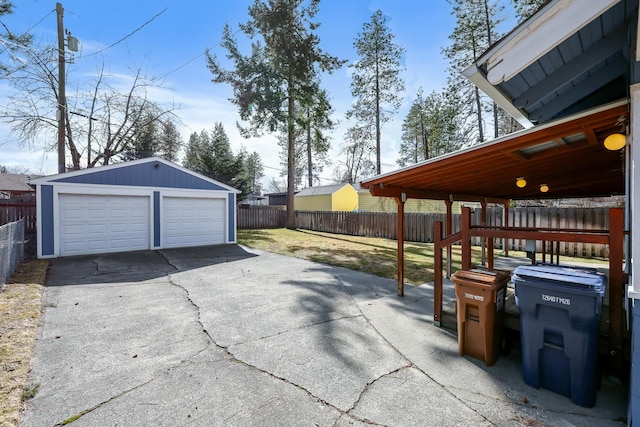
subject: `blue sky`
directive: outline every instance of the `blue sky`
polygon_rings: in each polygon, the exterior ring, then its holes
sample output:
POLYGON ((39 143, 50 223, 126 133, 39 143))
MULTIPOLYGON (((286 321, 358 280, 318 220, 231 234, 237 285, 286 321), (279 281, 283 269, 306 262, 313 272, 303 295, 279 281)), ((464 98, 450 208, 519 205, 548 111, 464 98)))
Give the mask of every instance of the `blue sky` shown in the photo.
MULTIPOLYGON (((235 152, 243 144, 249 152, 257 151, 262 158, 267 181, 271 176, 278 177, 280 165, 275 136, 246 139, 239 135, 234 124, 239 118, 235 106, 228 101, 231 94, 229 86, 213 84, 203 53, 208 47, 222 58, 226 52, 218 46, 224 24, 229 23, 234 30, 248 19, 247 9, 253 0, 173 0, 137 1, 63 0, 65 26, 81 43, 74 64, 68 66, 68 72, 90 76, 102 62, 94 52, 102 50, 128 35, 156 15, 161 14, 121 42, 101 53, 107 71, 117 75, 131 74, 131 67, 141 66, 148 77, 162 77, 163 89, 153 93, 155 101, 175 103, 179 108, 176 113, 185 125, 179 127, 185 143, 191 132, 212 128, 217 121, 223 123, 235 152)), ((388 25, 396 37, 395 41, 407 50, 403 61, 406 90, 402 107, 383 129, 382 152, 383 173, 396 169, 402 122, 419 87, 427 93, 440 90, 445 83, 447 64, 441 53, 455 24, 447 0, 322 0, 316 21, 323 23, 318 31, 322 49, 328 53, 350 61, 358 59, 352 42, 376 9, 381 9, 389 19, 388 25)), ((3 20, 15 34, 30 29, 38 45, 56 44, 55 1, 33 0, 15 0, 15 13, 3 20)), ((52 174, 57 172, 57 153, 18 147, 4 124, 0 126, 0 165, 25 167, 36 174, 52 174)), ((337 160, 346 126, 344 115, 352 101, 349 85, 351 80, 346 66, 323 80, 335 110, 335 118, 343 122, 332 134, 332 158, 337 160)), ((324 183, 330 183, 333 167, 329 165, 321 175, 324 183)), ((0 97, 4 97, 8 90, 5 83, 0 81, 0 97)))

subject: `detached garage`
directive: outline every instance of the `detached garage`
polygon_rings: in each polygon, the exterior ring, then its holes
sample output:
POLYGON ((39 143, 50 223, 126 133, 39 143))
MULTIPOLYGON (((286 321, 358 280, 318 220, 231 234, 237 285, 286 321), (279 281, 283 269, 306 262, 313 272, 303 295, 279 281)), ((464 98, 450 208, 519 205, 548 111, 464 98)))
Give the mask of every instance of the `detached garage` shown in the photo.
POLYGON ((54 175, 30 180, 37 190, 38 246, 38 258, 44 258, 89 254, 221 244, 236 242, 236 219, 235 210, 237 190, 160 158, 152 157, 123 163, 54 175))

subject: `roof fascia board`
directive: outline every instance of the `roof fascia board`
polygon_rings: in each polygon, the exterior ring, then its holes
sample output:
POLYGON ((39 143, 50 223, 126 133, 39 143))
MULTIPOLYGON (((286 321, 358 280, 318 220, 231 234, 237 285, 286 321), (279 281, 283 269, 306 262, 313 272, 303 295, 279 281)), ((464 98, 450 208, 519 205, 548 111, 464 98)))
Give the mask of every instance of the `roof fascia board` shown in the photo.
POLYGON ((573 34, 621 0, 557 0, 551 2, 526 21, 508 36, 483 55, 477 63, 487 63, 487 79, 491 84, 496 85, 509 80, 573 34))
POLYGON ((450 158, 455 157, 494 145, 500 144, 513 139, 542 131, 593 115, 628 105, 626 98, 621 100, 610 103, 585 111, 550 122, 527 129, 522 130, 487 142, 455 151, 414 164, 400 169, 375 176, 361 181, 362 187, 370 187, 371 183, 375 183, 402 172, 408 171, 422 167, 427 164, 433 164, 450 158))
POLYGON ((535 125, 529 119, 523 111, 516 107, 511 99, 503 94, 499 89, 488 81, 485 74, 474 64, 473 64, 463 71, 462 74, 494 101, 498 105, 526 129, 533 127, 535 125))

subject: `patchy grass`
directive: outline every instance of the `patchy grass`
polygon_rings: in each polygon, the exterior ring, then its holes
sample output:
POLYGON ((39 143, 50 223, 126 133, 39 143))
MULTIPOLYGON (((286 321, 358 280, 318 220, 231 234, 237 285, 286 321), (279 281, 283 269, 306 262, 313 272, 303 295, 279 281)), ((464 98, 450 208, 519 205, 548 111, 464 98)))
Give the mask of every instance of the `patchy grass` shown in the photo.
MULTIPOLYGON (((238 242, 249 247, 280 254, 347 268, 393 279, 397 279, 397 265, 396 261, 397 241, 388 239, 353 236, 327 233, 305 230, 291 230, 282 228, 278 229, 238 230, 238 242)), ((412 284, 423 284, 433 281, 434 265, 434 245, 430 243, 405 242, 405 281, 412 284)), ((452 272, 461 268, 461 246, 452 246, 452 272)), ((472 263, 479 264, 481 260, 481 247, 472 247, 472 263)), ((590 262, 603 262, 594 260, 560 257, 561 263, 590 262)), ((510 251, 510 257, 526 257, 523 252, 510 251)), ((502 255, 502 250, 494 250, 494 257, 502 255)))
POLYGON ((22 400, 33 396, 37 391, 38 385, 25 386, 31 355, 35 341, 42 308, 42 297, 48 262, 43 260, 33 260, 20 265, 15 273, 0 293, 0 426, 17 426, 19 422, 19 416, 22 400))
MULTIPOLYGON (((397 267, 396 260, 397 244, 395 240, 333 234, 306 230, 270 229, 260 230, 238 230, 238 242, 247 246, 266 251, 347 268, 393 279, 397 279, 397 267)), ((433 263, 434 259, 433 244, 405 242, 405 281, 412 284, 423 284, 433 280, 433 263)), ((453 247, 453 270, 461 268, 461 247, 453 247)), ((477 264, 480 260, 480 248, 472 248, 472 260, 477 264)))

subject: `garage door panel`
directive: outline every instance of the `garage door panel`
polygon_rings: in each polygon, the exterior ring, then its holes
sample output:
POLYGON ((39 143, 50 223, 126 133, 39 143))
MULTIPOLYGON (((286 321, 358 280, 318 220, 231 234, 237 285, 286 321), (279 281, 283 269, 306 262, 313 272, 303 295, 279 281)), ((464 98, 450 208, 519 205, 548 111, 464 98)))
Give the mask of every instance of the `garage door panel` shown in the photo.
POLYGON ((163 247, 194 246, 224 243, 225 218, 226 200, 220 199, 165 197, 163 201, 163 247))
POLYGON ((145 249, 149 249, 150 223, 149 215, 150 202, 149 197, 137 196, 116 196, 60 194, 60 255, 73 255, 91 253, 101 253, 145 249))

